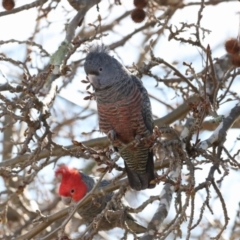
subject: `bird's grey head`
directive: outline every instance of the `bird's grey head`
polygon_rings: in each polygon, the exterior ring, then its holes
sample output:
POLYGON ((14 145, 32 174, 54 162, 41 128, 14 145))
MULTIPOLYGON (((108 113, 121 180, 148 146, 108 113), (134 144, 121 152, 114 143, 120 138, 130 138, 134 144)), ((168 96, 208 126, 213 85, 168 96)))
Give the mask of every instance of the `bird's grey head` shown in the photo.
POLYGON ((84 68, 88 78, 95 90, 98 90, 106 88, 112 86, 123 79, 124 76, 129 74, 125 67, 120 64, 115 58, 109 55, 109 51, 108 50, 105 46, 96 45, 96 46, 91 47, 84 64, 84 68))

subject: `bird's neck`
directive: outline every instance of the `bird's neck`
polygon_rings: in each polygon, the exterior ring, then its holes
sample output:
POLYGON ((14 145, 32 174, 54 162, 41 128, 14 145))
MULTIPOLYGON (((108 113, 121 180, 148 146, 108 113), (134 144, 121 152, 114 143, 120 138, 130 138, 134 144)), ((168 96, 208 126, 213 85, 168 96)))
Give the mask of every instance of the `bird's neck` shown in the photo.
POLYGON ((86 193, 92 190, 93 186, 94 188, 95 180, 93 178, 83 173, 81 173, 82 180, 86 186, 87 188, 86 193))
POLYGON ((110 103, 114 102, 119 101, 128 96, 133 91, 134 85, 131 79, 132 78, 126 78, 121 81, 116 82, 115 84, 105 89, 97 90, 95 91, 95 95, 98 103, 102 104, 106 103, 110 103))

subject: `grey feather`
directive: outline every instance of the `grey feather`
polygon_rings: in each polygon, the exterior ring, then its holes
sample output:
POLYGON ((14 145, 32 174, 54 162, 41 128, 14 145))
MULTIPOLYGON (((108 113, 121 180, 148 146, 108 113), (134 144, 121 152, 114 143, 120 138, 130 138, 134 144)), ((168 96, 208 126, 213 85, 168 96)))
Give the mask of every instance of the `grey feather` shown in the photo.
MULTIPOLYGON (((106 219, 104 216, 102 220, 101 220, 98 231, 99 230, 109 230, 115 227, 126 228, 124 224, 124 223, 128 225, 129 228, 137 234, 140 233, 146 232, 146 228, 138 224, 132 215, 126 212, 125 212, 123 217, 122 215, 122 211, 119 211, 113 204, 112 207, 108 210, 112 210, 114 214, 106 219), (122 221, 119 221, 121 217, 122 221)), ((106 194, 105 196, 99 197, 95 199, 95 204, 94 202, 88 203, 80 208, 78 212, 83 219, 89 224, 92 223, 95 217, 102 212, 102 210, 106 208, 107 204, 111 199, 113 195, 113 192, 106 194), (100 204, 97 207, 96 203, 100 204)), ((87 186, 88 190, 88 192, 90 192, 98 180, 97 178, 93 178, 83 173, 79 173, 82 175, 83 182, 84 181, 87 186)), ((110 182, 106 180, 102 180, 99 184, 98 188, 102 188, 110 184, 110 182)), ((124 208, 123 204, 121 208, 124 208)))
POLYGON ((155 179, 154 171, 153 154, 149 151, 149 147, 141 143, 136 147, 131 147, 125 148, 125 145, 133 142, 136 138, 149 137, 153 131, 153 122, 150 102, 147 91, 140 80, 129 72, 124 66, 108 53, 103 46, 93 47, 87 56, 84 65, 85 71, 87 74, 89 80, 92 84, 94 89, 98 107, 99 121, 100 130, 108 135, 111 132, 115 133, 116 139, 111 140, 115 149, 119 149, 124 160, 129 182, 131 187, 136 190, 141 190, 147 188, 151 188, 155 186, 155 184, 150 182, 155 179))

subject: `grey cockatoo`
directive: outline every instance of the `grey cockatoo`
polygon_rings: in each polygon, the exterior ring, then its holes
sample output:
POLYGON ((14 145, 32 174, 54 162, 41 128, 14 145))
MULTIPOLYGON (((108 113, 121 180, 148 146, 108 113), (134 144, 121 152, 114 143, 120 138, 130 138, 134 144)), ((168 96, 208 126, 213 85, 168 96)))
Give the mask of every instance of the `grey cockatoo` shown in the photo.
POLYGON ((138 144, 130 144, 135 140, 150 136, 153 131, 153 121, 150 101, 147 92, 142 83, 137 77, 133 75, 119 62, 113 57, 109 55, 108 50, 103 46, 93 46, 85 59, 84 68, 88 79, 94 88, 98 110, 100 130, 106 134, 112 142, 114 147, 119 151, 121 156, 124 160, 127 174, 131 188, 138 190, 155 187, 154 178, 155 180, 154 169, 153 154, 146 145, 141 142, 138 144))
MULTIPOLYGON (((63 202, 68 205, 72 202, 71 201, 77 202, 83 198, 93 188, 96 183, 97 179, 89 176, 81 172, 74 168, 69 168, 65 165, 62 165, 57 168, 55 172, 56 177, 60 176, 61 180, 59 190, 59 194, 62 198, 63 202)), ((130 229, 137 234, 145 232, 146 228, 138 224, 133 217, 133 216, 126 212, 122 220, 115 215, 105 218, 101 219, 98 230, 109 230, 115 227, 126 228, 126 224, 129 229, 130 229)), ((111 199, 113 195, 112 192, 100 197, 96 198, 94 202, 90 202, 79 208, 78 212, 80 215, 86 222, 88 224, 92 223, 95 217, 102 212, 105 208, 107 204, 111 199)), ((110 182, 106 180, 103 180, 99 183, 98 188, 106 187, 110 182)), ((109 210, 115 211, 119 210, 113 206, 109 210)))

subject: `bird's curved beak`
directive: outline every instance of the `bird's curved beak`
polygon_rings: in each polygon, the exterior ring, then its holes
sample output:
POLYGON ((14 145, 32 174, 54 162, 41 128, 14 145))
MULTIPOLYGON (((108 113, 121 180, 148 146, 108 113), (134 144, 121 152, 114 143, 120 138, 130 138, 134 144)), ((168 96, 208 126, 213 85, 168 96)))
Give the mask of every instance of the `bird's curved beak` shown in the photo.
POLYGON ((70 205, 70 202, 71 204, 72 198, 70 197, 66 197, 62 196, 61 198, 62 202, 66 205, 70 205))
POLYGON ((94 74, 89 74, 88 73, 87 78, 92 85, 96 88, 100 88, 101 87, 100 83, 98 79, 98 75, 94 74))

